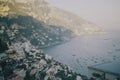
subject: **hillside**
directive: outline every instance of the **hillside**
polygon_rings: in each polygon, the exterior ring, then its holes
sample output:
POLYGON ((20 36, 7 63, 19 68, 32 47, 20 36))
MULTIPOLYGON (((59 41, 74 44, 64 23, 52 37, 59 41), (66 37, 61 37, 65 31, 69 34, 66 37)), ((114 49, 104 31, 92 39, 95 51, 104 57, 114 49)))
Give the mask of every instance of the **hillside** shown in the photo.
POLYGON ((69 30, 62 27, 50 25, 45 25, 44 23, 37 20, 29 16, 22 16, 14 15, 14 17, 9 16, 1 17, 0 20, 0 80, 82 80, 82 76, 83 78, 85 77, 81 75, 76 73, 69 68, 69 67, 58 62, 54 60, 51 56, 47 55, 44 54, 42 50, 41 50, 37 48, 42 48, 54 45, 62 42, 67 41, 72 37, 72 32, 69 30))
POLYGON ((97 25, 85 20, 74 14, 70 12, 65 11, 58 8, 52 7, 51 8, 51 18, 49 22, 49 24, 60 25, 64 26, 64 27, 73 31, 75 35, 76 35, 80 36, 78 35, 91 34, 100 34, 104 33, 104 30, 100 28, 101 27, 97 25))
POLYGON ((8 5, 9 10, 6 10, 9 12, 6 14, 10 15, 14 15, 14 14, 26 16, 26 15, 31 16, 38 20, 42 21, 47 24, 50 25, 61 26, 66 28, 69 29, 74 32, 74 34, 78 35, 87 34, 99 34, 104 33, 104 30, 102 29, 98 26, 97 25, 85 20, 74 14, 67 11, 65 11, 55 7, 52 7, 49 3, 44 0, 26 0, 28 1, 23 0, 17 1, 19 0, 8 0, 6 8, 8 5))
POLYGON ((82 75, 78 74, 74 72, 68 67, 54 60, 51 56, 47 55, 44 54, 42 50, 38 49, 39 48, 43 48, 57 44, 70 40, 74 35, 72 31, 61 26, 49 25, 47 23, 46 25, 44 21, 40 21, 30 16, 29 15, 16 7, 13 7, 12 3, 8 4, 6 4, 6 1, 2 0, 0 1, 4 2, 0 6, 1 10, 0 15, 1 15, 0 20, 0 80, 82 80, 82 75), (12 6, 10 7, 8 7, 8 5, 12 6))
MULTIPOLYGON (((82 76, 83 78, 85 77, 81 75, 74 72, 68 67, 67 66, 60 63, 54 60, 51 56, 47 55, 44 55, 42 51, 37 49, 33 46, 31 45, 29 41, 25 41, 27 42, 18 42, 7 47, 10 47, 8 48, 4 48, 4 51, 0 52, 0 80, 82 80, 82 76)), ((0 39, 0 43, 3 42, 6 46, 6 43, 0 39)), ((2 44, 0 44, 0 48, 1 46, 3 49, 4 45, 2 44)), ((1 47, 0 49, 1 51, 1 47)))
POLYGON ((47 55, 46 56, 42 50, 42 49, 47 47, 50 46, 56 45, 70 40, 74 37, 81 35, 87 34, 99 34, 104 33, 104 30, 102 29, 96 25, 83 19, 76 15, 58 8, 52 7, 44 0, 0 0, 0 80, 86 80, 86 77, 80 74, 78 74, 73 71, 67 66, 60 63, 54 60, 51 56, 47 55))
POLYGON ((8 16, 0 18, 0 37, 2 40, 9 41, 9 45, 10 44, 21 41, 23 42, 27 40, 29 40, 31 44, 39 48, 43 48, 57 44, 70 40, 74 35, 73 36, 72 31, 69 30, 59 26, 49 25, 44 24, 44 23, 37 20, 29 16, 17 16, 13 15, 16 17, 10 17, 8 16))

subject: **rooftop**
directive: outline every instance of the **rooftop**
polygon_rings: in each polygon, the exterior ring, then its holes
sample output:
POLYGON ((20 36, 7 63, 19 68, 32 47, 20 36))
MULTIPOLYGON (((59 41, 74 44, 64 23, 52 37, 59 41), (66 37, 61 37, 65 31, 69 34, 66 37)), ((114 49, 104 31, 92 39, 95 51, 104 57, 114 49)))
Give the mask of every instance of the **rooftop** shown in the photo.
POLYGON ((90 69, 96 70, 97 71, 101 71, 102 72, 111 74, 116 76, 120 76, 120 63, 114 62, 116 63, 108 63, 100 64, 88 67, 90 69))

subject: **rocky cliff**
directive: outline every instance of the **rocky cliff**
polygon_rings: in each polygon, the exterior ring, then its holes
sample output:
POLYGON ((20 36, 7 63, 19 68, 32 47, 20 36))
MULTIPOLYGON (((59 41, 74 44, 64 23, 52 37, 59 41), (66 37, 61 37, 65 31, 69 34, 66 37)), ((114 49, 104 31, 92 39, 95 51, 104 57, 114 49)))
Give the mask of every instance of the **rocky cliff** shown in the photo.
MULTIPOLYGON (((47 55, 44 55, 42 51, 37 49, 33 46, 31 45, 29 41, 25 41, 27 42, 18 42, 13 44, 9 46, 9 49, 7 49, 1 53, 0 54, 0 80, 82 80, 82 78, 83 76, 74 72, 68 67, 67 66, 60 63, 54 60, 51 56, 47 55)), ((2 45, 0 44, 0 46, 4 46, 2 45)))

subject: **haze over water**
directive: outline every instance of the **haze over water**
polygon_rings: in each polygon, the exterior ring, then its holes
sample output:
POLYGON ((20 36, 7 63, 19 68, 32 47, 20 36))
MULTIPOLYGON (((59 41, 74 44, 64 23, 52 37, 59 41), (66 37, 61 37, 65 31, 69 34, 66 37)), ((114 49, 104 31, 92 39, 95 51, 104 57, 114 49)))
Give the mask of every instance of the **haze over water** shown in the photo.
POLYGON ((65 10, 69 11, 78 15, 83 18, 92 22, 99 25, 104 28, 108 28, 107 29, 109 28, 113 30, 119 29, 120 31, 120 0, 46 0, 52 5, 58 7, 65 10))
POLYGON ((120 35, 119 37, 120 31, 120 0, 46 0, 52 4, 53 5, 65 10, 75 13, 81 17, 96 24, 101 26, 101 28, 105 29, 106 32, 107 30, 107 34, 105 35, 97 35, 81 36, 71 40, 71 41, 64 44, 59 45, 55 46, 45 49, 45 53, 46 53, 54 57, 54 59, 67 65, 68 65, 73 68, 76 72, 87 75, 89 74, 87 67, 91 65, 94 65, 109 62, 120 62, 120 35))

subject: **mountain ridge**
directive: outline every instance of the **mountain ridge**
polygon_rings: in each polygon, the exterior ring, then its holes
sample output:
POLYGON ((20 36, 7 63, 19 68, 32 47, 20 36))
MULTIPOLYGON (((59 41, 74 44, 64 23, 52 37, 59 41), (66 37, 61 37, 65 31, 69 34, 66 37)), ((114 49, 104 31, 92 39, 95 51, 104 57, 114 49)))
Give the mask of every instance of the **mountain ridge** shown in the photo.
POLYGON ((10 0, 9 2, 8 0, 9 7, 10 5, 9 10, 10 8, 9 13, 10 14, 26 15, 27 15, 31 16, 41 21, 42 21, 47 24, 50 25, 62 26, 73 31, 76 35, 89 34, 100 34, 104 33, 104 30, 98 26, 97 25, 85 20, 74 14, 67 11, 61 10, 61 9, 50 6, 50 4, 44 0, 30 0, 26 1, 24 0, 20 1, 16 0, 10 0))

